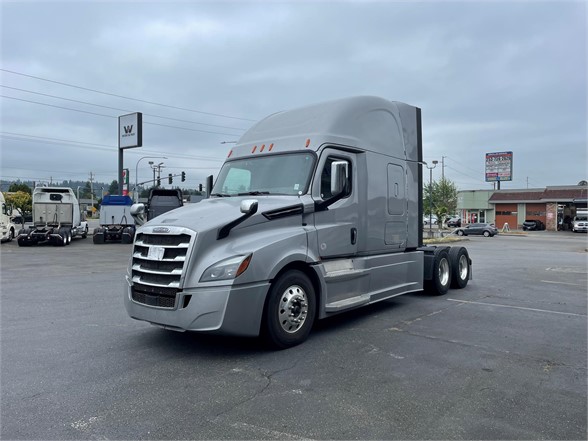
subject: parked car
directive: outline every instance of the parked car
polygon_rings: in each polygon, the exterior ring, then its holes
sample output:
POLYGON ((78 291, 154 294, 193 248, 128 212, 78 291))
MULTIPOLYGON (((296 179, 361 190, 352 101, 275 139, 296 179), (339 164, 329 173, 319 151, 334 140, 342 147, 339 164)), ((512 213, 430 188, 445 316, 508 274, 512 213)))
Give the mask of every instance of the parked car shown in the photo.
POLYGON ((482 235, 486 237, 491 237, 498 234, 498 230, 493 224, 485 223, 472 223, 460 228, 456 229, 455 233, 460 236, 475 235, 482 235))
POLYGON ((31 212, 26 212, 24 215, 24 222, 23 221, 23 215, 18 214, 12 217, 11 219, 13 223, 17 224, 22 225, 23 223, 30 223, 33 221, 31 212))
POLYGON ((447 219, 446 223, 447 227, 461 227, 461 218, 459 217, 452 217, 448 219, 447 219))
POLYGON ((579 232, 588 232, 588 216, 581 214, 583 215, 579 215, 575 216, 572 222, 572 230, 574 233, 579 232))
POLYGON ((438 220, 437 216, 433 215, 430 219, 430 216, 426 215, 424 215, 423 218, 423 223, 424 225, 428 225, 430 220, 432 221, 432 225, 436 225, 438 224, 438 220))
POLYGON ((531 230, 537 230, 535 231, 545 230, 545 225, 542 221, 538 220, 525 220, 522 225, 522 227, 524 231, 531 230))

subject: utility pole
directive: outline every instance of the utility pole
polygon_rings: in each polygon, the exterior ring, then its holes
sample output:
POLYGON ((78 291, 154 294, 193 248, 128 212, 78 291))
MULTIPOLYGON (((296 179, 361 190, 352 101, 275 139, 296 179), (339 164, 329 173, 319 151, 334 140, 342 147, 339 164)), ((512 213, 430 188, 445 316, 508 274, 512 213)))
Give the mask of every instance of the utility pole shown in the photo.
MULTIPOLYGON (((92 172, 90 172, 90 176, 89 181, 90 181, 91 199, 91 208, 92 210, 94 205, 93 202, 93 183, 94 177, 92 172)), ((93 214, 93 209, 92 212, 93 214)))
POLYGON ((443 182, 445 178, 444 177, 444 166, 445 168, 444 162, 444 158, 447 156, 442 156, 442 180, 443 182))

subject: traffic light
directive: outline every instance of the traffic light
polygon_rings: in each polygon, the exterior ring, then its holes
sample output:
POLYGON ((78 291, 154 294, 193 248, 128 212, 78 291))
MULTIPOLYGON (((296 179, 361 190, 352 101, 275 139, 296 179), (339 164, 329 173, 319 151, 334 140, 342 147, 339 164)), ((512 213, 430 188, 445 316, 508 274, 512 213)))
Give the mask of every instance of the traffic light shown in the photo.
POLYGON ((181 173, 181 181, 184 182, 185 180, 185 173, 183 170, 181 173))
POLYGON ((199 190, 201 193, 203 189, 203 185, 201 184, 199 184, 199 190))
POLYGON ((168 175, 168 183, 171 185, 173 182, 173 177, 171 173, 169 174, 168 175))

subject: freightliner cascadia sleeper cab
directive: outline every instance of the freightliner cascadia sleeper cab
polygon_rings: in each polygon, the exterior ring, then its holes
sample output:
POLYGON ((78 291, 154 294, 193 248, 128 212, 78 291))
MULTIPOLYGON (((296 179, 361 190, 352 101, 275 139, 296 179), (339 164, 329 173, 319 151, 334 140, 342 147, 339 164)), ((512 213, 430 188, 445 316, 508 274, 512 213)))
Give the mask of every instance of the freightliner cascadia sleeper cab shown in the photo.
POLYGON ((422 247, 422 144, 420 108, 375 97, 352 97, 274 114, 260 121, 245 133, 227 156, 208 199, 168 212, 138 228, 128 269, 124 296, 126 308, 131 317, 171 330, 208 332, 246 336, 263 335, 274 347, 283 348, 298 344, 305 340, 316 320, 403 294, 427 289, 442 295, 451 287, 464 288, 470 279, 471 261, 464 247, 422 247))

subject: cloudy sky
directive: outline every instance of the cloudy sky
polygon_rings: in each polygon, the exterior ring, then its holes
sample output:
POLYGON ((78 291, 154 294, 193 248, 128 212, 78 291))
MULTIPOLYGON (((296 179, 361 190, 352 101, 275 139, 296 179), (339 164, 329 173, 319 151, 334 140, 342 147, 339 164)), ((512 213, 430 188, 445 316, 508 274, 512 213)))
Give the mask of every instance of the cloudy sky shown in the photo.
POLYGON ((210 174, 216 175, 230 147, 255 121, 277 111, 352 95, 376 95, 422 108, 425 161, 439 160, 433 179, 441 178, 442 171, 461 189, 493 188, 484 178, 485 152, 513 151, 513 181, 501 183, 503 189, 573 184, 587 178, 587 3, 583 1, 480 1, 476 2, 416 1, 196 2, 101 2, 1 1, 1 51, 0 69, 1 149, 0 180, 60 181, 74 179, 110 182, 117 177, 118 116, 133 112, 143 112, 143 147, 125 151, 125 167, 130 169, 131 183, 152 177, 149 161, 163 162, 162 174, 187 172, 186 187, 195 188, 210 174))

